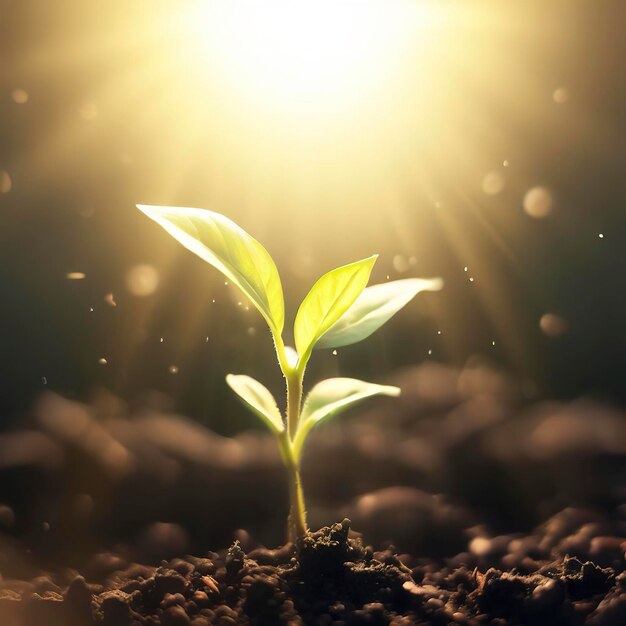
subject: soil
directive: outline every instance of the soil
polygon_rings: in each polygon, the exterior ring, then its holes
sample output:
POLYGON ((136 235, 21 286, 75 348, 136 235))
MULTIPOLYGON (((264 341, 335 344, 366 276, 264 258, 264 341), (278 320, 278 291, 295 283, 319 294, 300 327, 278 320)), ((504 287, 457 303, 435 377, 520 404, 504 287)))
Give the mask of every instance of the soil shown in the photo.
POLYGON ((199 626, 331 624, 348 626, 396 624, 461 625, 488 624, 500 626, 520 624, 553 626, 572 625, 618 626, 626 623, 626 581, 623 538, 599 534, 610 529, 610 521, 585 522, 590 512, 567 509, 526 537, 474 538, 468 551, 444 562, 395 554, 393 547, 377 552, 363 544, 346 519, 309 535, 297 545, 288 544, 275 550, 258 547, 245 552, 238 541, 225 551, 200 557, 177 558, 152 566, 129 563, 114 553, 102 553, 92 558, 81 573, 71 570, 35 577, 29 581, 3 580, 0 584, 0 623, 4 626, 199 626), (568 548, 583 558, 559 553, 568 548), (596 562, 584 558, 593 552, 596 562))
POLYGON ((515 382, 478 364, 460 371, 429 363, 389 379, 404 390, 393 402, 370 403, 359 413, 331 422, 311 434, 302 464, 310 527, 323 529, 299 544, 266 549, 281 544, 288 507, 284 472, 273 436, 261 430, 248 430, 230 439, 172 411, 160 396, 129 405, 103 391, 87 405, 50 393, 42 394, 16 429, 0 433, 0 626, 194 626, 247 624, 430 625, 626 626, 626 413, 586 397, 569 403, 526 400, 515 382))

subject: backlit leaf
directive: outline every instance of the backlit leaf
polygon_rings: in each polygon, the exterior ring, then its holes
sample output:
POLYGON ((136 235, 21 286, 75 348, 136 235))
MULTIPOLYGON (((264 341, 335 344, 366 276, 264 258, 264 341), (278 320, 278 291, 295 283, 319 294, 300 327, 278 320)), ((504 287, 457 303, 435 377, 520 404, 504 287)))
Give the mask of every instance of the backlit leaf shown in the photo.
POLYGON ((335 269, 322 276, 314 285, 301 304, 296 317, 294 329, 295 343, 299 355, 305 355, 309 354, 315 343, 346 311, 353 303, 366 286, 377 255, 335 269))
POLYGON ((409 278, 367 287, 358 297, 352 305, 324 334, 315 345, 316 348, 334 348, 349 345, 365 339, 378 329, 403 307, 419 292, 427 290, 433 291, 441 289, 443 285, 441 278, 427 279, 409 278))
POLYGON ((356 379, 348 378, 332 378, 322 381, 314 386, 305 400, 302 412, 300 426, 296 435, 294 446, 297 457, 301 454, 303 444, 307 434, 313 426, 328 418, 349 408, 364 399, 377 395, 398 396, 401 391, 399 387, 381 385, 370 383, 356 379))
POLYGON ((275 400, 270 391, 262 384, 249 376, 228 374, 226 377, 226 382, 239 396, 250 409, 256 414, 276 433, 281 433, 284 429, 283 421, 275 400))
POLYGON ((262 245, 231 220, 216 212, 195 208, 137 205, 139 209, 155 221, 184 246, 218 269, 231 281, 239 287, 263 315, 275 335, 280 335, 284 325, 284 303, 281 282, 274 261, 262 245))

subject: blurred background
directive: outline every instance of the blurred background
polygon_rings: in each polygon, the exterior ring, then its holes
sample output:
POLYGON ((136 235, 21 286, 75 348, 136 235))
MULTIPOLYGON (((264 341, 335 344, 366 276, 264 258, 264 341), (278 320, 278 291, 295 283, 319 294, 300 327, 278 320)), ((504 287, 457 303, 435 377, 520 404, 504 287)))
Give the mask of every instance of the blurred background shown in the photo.
MULTIPOLYGON (((266 245, 280 269, 290 316, 321 272, 377 252, 374 283, 412 276, 444 278, 443 291, 421 294, 368 342, 315 355, 307 380, 341 374, 378 382, 406 381, 408 400, 380 405, 391 439, 389 457, 407 464, 360 484, 356 477, 328 500, 329 481, 320 483, 317 522, 337 515, 339 505, 370 490, 397 485, 451 494, 487 512, 512 486, 504 479, 536 460, 537 481, 511 499, 510 515, 528 526, 567 503, 597 501, 614 504, 624 496, 623 444, 626 360, 625 205, 626 4, 572 0, 509 2, 400 1, 326 2, 107 2, 4 0, 0 4, 0 369, 0 461, 10 532, 42 533, 40 523, 50 524, 52 501, 73 519, 61 526, 70 537, 92 511, 126 511, 108 535, 133 537, 154 520, 186 520, 198 542, 214 509, 208 508, 190 522, 193 500, 224 476, 208 469, 187 500, 171 494, 160 509, 128 512, 139 488, 138 468, 161 469, 163 484, 179 486, 177 468, 227 464, 254 449, 271 469, 270 486, 283 479, 271 443, 226 387, 225 373, 248 373, 280 395, 282 382, 267 329, 259 315, 220 274, 189 253, 135 208, 136 203, 204 207, 226 214, 266 245), (561 452, 579 469, 579 450, 596 463, 588 482, 563 470, 561 452), (40 472, 62 482, 64 497, 39 498, 40 472), (515 426, 476 445, 476 432, 514 415, 515 426), (462 482, 468 470, 493 477, 505 464, 500 484, 462 482), (220 438, 192 445, 209 434, 221 437, 253 430, 256 444, 220 438), (453 417, 413 424, 426 408, 453 417), (181 450, 168 451, 166 442, 184 437, 180 419, 190 429, 181 450), (464 423, 454 410, 479 395, 464 423), (412 449, 403 439, 414 427, 421 429, 412 449), (545 481, 545 465, 554 464, 553 482, 545 481)), ((232 515, 211 538, 221 541, 232 524, 255 524, 264 538, 277 540, 279 533, 269 522, 281 492, 257 488, 256 516, 232 515)), ((365 468, 381 457, 372 447, 385 430, 347 418, 316 445, 350 444, 352 428, 366 429, 359 453, 365 468)), ((147 492, 144 501, 158 502, 160 493, 147 492)))

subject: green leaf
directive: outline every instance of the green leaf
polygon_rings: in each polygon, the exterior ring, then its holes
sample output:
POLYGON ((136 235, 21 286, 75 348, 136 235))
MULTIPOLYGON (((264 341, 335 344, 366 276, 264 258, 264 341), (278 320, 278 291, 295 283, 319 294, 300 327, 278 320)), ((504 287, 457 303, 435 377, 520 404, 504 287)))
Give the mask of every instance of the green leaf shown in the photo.
POLYGON ((346 311, 353 303, 366 286, 377 255, 335 269, 322 276, 314 285, 301 304, 296 317, 294 329, 296 348, 299 354, 306 360, 316 342, 346 311))
POLYGON ((401 391, 399 387, 381 385, 370 383, 356 379, 348 378, 331 378, 320 382, 312 388, 305 400, 302 412, 300 426, 296 435, 294 446, 297 455, 300 455, 305 438, 312 427, 324 420, 342 411, 367 398, 377 395, 398 396, 401 391))
POLYGON ((277 435, 284 431, 284 426, 283 421, 275 400, 270 391, 262 384, 249 376, 228 374, 226 377, 226 381, 233 391, 238 394, 245 404, 267 424, 277 435))
POLYGON ((368 287, 360 294, 353 304, 324 334, 316 344, 315 348, 334 348, 349 345, 360 341, 368 337, 385 323, 418 293, 425 290, 435 291, 442 289, 443 281, 439 278, 427 279, 409 278, 376 285, 368 287))
POLYGON ((284 324, 284 303, 281 282, 276 266, 270 255, 262 245, 231 220, 216 212, 194 208, 137 205, 138 208, 155 221, 184 246, 221 271, 228 279, 239 287, 263 315, 275 335, 281 335, 284 324))

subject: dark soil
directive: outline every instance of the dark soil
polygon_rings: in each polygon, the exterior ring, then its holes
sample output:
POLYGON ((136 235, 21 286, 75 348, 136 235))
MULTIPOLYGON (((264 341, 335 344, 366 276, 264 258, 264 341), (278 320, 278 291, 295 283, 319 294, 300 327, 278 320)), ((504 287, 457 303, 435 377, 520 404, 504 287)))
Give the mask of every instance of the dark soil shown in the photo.
POLYGON ((247 431, 232 439, 163 408, 155 398, 134 408, 105 393, 88 405, 44 393, 18 429, 0 434, 0 626, 205 626, 211 624, 378 624, 563 626, 568 625, 626 626, 626 575, 623 568, 626 531, 626 413, 586 398, 569 403, 525 401, 514 381, 478 365, 460 371, 429 363, 388 380, 404 389, 397 401, 367 405, 364 412, 331 422, 312 434, 302 463, 310 526, 322 529, 300 545, 268 550, 260 545, 280 545, 288 509, 284 471, 273 437, 262 431, 247 431), (343 524, 328 525, 347 516, 363 538, 343 524), (221 553, 206 552, 233 543, 221 553))
POLYGON ((588 522, 590 513, 568 508, 527 537, 476 538, 470 542, 470 550, 444 562, 396 555, 392 547, 376 553, 351 532, 349 519, 308 535, 297 547, 290 543, 276 550, 257 548, 245 552, 237 541, 226 552, 163 561, 158 567, 129 563, 114 553, 99 554, 88 563, 81 574, 73 570, 36 577, 29 581, 3 580, 0 585, 0 625, 5 626, 79 626, 97 624, 108 626, 195 626, 249 624, 406 625, 410 624, 577 625, 617 626, 626 624, 626 581, 623 538, 600 534, 615 529, 607 520, 588 522), (580 558, 560 554, 564 548, 577 553, 580 558), (595 562, 584 557, 594 554, 595 562))

